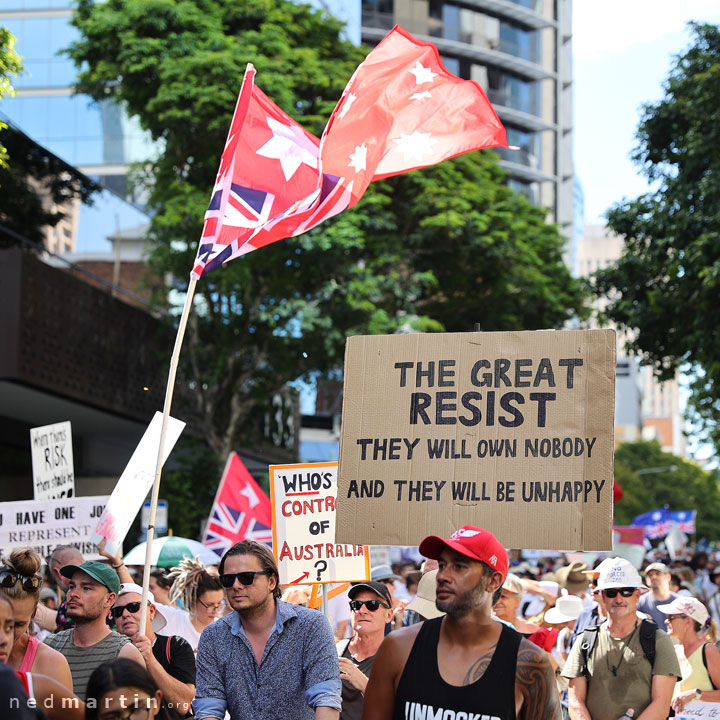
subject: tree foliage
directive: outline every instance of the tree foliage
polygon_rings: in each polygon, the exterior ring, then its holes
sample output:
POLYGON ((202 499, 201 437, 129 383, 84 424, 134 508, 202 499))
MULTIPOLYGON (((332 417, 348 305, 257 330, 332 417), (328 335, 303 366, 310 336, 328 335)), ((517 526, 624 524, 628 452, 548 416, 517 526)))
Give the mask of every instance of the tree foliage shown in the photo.
MULTIPOLYGON (((0 100, 4 96, 13 93, 12 78, 20 73, 22 69, 21 61, 14 47, 15 39, 13 35, 4 27, 0 27, 0 100)), ((2 141, 0 141, 0 169, 7 168, 7 151, 2 141)), ((0 122, 0 133, 8 127, 5 123, 0 122)))
POLYGON ((697 538, 704 537, 712 541, 720 539, 720 478, 717 471, 708 472, 695 463, 668 452, 663 452, 657 441, 646 442, 626 443, 619 446, 615 453, 615 478, 625 494, 615 505, 615 522, 619 525, 627 525, 636 516, 647 511, 668 506, 670 510, 679 511, 697 509, 697 538), (638 475, 637 470, 658 468, 662 470, 638 475))
POLYGON ((664 85, 665 97, 657 103, 645 105, 637 136, 638 142, 635 159, 648 179, 656 184, 656 189, 630 201, 624 201, 609 210, 608 225, 625 239, 625 249, 618 263, 595 275, 595 293, 611 299, 603 314, 618 325, 632 330, 631 348, 653 365, 661 379, 671 378, 679 367, 685 366, 695 373, 690 405, 693 418, 705 428, 716 449, 720 448, 720 338, 717 307, 720 296, 720 154, 716 151, 720 140, 720 28, 710 25, 693 24, 694 42, 688 51, 678 58, 664 85))
MULTIPOLYGON (((254 441, 262 428, 267 399, 287 382, 301 376, 330 371, 341 366, 346 334, 390 332, 403 328, 426 330, 471 330, 477 321, 486 329, 557 327, 581 308, 584 295, 561 261, 562 239, 556 227, 546 224, 544 213, 502 184, 503 174, 493 153, 481 152, 455 159, 440 166, 375 184, 356 208, 298 238, 275 243, 206 275, 198 285, 197 306, 191 317, 181 369, 210 445, 220 455, 254 441)), ((257 84, 281 107, 312 132, 319 134, 364 52, 339 38, 340 24, 320 12, 288 0, 113 0, 100 3, 81 0, 74 21, 82 36, 68 51, 82 69, 77 88, 97 99, 112 98, 124 104, 161 145, 160 156, 145 169, 153 212, 151 266, 159 276, 172 275, 177 290, 185 287, 243 71, 248 61, 257 67, 257 84)))

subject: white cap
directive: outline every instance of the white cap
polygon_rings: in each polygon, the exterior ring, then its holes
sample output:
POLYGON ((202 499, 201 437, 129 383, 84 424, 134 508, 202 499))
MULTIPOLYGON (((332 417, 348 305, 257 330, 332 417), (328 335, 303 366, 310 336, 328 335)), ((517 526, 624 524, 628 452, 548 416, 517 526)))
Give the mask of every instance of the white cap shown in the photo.
MULTIPOLYGON (((156 613, 152 623, 152 628, 154 632, 158 632, 166 626, 167 620, 161 610, 161 605, 155 602, 154 594, 148 590, 148 601, 156 608, 156 613)), ((140 585, 133 583, 121 583, 119 593, 118 591, 116 604, 119 604, 119 600, 122 595, 132 593, 138 594, 142 596, 143 589, 140 585)))
POLYGON ((695 598, 684 596, 674 598, 669 604, 659 605, 656 608, 667 615, 676 614, 686 615, 700 624, 704 626, 709 617, 709 613, 704 604, 695 598))
POLYGON ((422 576, 419 581, 416 596, 408 605, 406 609, 414 610, 427 619, 443 616, 445 613, 437 609, 436 604, 436 577, 439 570, 432 570, 422 576))
POLYGON ((560 596, 556 601, 555 606, 547 610, 544 615, 544 621, 550 624, 558 624, 567 622, 577 619, 584 607, 583 601, 580 597, 573 595, 560 596))
POLYGON ((645 592, 649 590, 642 580, 639 574, 632 564, 628 560, 621 558, 613 558, 611 563, 607 563, 603 568, 598 579, 597 588, 601 590, 616 588, 635 588, 645 592))

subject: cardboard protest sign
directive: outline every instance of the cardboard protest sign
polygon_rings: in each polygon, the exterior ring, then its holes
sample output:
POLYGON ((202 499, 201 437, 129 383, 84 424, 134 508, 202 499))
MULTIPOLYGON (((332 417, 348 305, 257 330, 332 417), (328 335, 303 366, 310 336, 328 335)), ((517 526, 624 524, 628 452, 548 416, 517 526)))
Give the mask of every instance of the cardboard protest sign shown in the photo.
POLYGON ((508 548, 600 551, 612 549, 612 522, 615 332, 610 330, 461 333, 349 337, 346 348, 343 413, 338 483, 337 543, 416 544, 429 533, 447 536, 466 523, 492 530, 508 548))
POLYGON ((68 421, 30 429, 34 492, 34 500, 71 497, 75 494, 71 423, 68 421))
MULTIPOLYGON (((135 517, 141 509, 147 494, 153 486, 162 424, 162 413, 156 412, 121 476, 112 494, 92 536, 93 542, 99 543, 103 538, 107 538, 106 550, 113 554, 117 553, 135 517)), ((185 426, 184 422, 169 417, 162 461, 164 465, 185 426)))
POLYGON ((369 579, 369 547, 352 543, 335 543, 335 511, 337 492, 337 462, 269 466, 271 491, 273 551, 277 561, 281 584, 346 582, 369 579))
POLYGON ((28 547, 35 549, 42 557, 47 558, 58 545, 71 545, 78 548, 86 560, 99 558, 91 537, 94 529, 106 506, 108 500, 108 496, 92 496, 30 501, 26 500, 12 502, 0 503, 0 556, 7 556, 13 549, 28 547))

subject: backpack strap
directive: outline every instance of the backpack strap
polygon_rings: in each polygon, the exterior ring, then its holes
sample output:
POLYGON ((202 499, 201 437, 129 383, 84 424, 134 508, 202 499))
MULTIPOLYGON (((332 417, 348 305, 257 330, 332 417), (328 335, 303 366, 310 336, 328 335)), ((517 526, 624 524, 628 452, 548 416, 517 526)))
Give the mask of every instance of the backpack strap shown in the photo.
POLYGON ((653 669, 656 653, 655 649, 656 641, 656 632, 658 628, 657 624, 651 621, 643 619, 641 623, 639 631, 639 640, 644 654, 653 669))
POLYGON ((581 655, 582 659, 581 674, 587 679, 591 678, 588 669, 588 660, 594 649, 597 640, 599 629, 599 624, 586 627, 580 640, 581 644, 581 655))
POLYGON ((702 658, 704 667, 708 670, 708 677, 712 685, 713 690, 717 689, 710 675, 707 662, 706 655, 706 649, 709 643, 704 643, 702 647, 702 658))
POLYGON ((168 636, 166 644, 166 656, 168 664, 170 663, 171 655, 171 644, 172 638, 175 636, 168 636))

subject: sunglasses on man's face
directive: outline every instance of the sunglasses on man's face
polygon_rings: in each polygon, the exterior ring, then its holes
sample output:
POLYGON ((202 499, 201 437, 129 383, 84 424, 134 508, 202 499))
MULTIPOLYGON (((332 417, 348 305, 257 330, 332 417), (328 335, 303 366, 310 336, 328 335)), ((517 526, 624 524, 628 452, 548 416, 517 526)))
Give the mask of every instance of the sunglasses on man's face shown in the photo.
POLYGON ((256 576, 259 575, 271 575, 272 573, 265 571, 245 571, 247 572, 229 573, 220 575, 221 584, 226 588, 231 588, 234 584, 236 578, 240 584, 244 586, 248 586, 253 584, 256 576))
POLYGON ((41 578, 35 575, 31 576, 25 576, 9 570, 4 569, 0 571, 0 586, 7 588, 12 588, 18 583, 20 583, 23 590, 27 592, 32 592, 40 588, 41 578))
POLYGON ((126 609, 131 615, 136 613, 140 610, 141 606, 141 602, 136 600, 135 602, 131 602, 126 605, 113 607, 110 611, 113 617, 117 619, 121 617, 126 609))
POLYGON ((635 594, 637 588, 611 588, 602 590, 603 594, 608 598, 612 599, 616 597, 618 593, 623 597, 628 598, 635 594))
POLYGON ((387 609, 390 607, 379 600, 373 600, 351 600, 349 603, 350 609, 354 612, 358 612, 364 605, 370 612, 374 612, 378 610, 381 606, 387 609))

